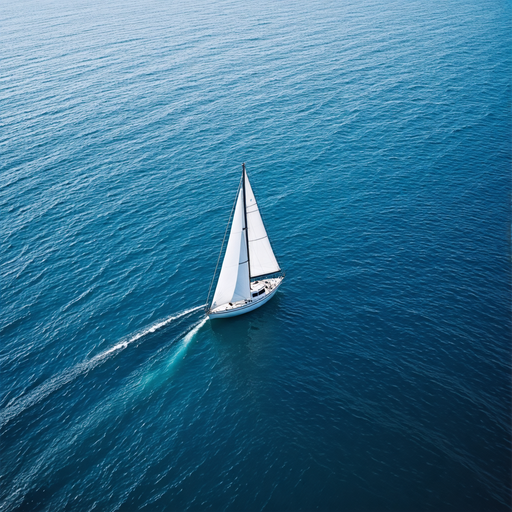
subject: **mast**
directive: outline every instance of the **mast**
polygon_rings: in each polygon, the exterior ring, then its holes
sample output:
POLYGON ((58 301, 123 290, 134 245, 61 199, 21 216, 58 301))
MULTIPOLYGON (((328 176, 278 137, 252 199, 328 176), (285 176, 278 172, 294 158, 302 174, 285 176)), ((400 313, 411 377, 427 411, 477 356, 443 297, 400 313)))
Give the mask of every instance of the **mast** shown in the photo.
POLYGON ((246 176, 245 163, 242 164, 243 172, 242 180, 243 186, 243 199, 244 219, 246 244, 249 275, 249 290, 250 288, 250 281, 251 277, 250 264, 249 245, 248 234, 247 215, 246 198, 246 185, 245 187, 246 180, 246 176))

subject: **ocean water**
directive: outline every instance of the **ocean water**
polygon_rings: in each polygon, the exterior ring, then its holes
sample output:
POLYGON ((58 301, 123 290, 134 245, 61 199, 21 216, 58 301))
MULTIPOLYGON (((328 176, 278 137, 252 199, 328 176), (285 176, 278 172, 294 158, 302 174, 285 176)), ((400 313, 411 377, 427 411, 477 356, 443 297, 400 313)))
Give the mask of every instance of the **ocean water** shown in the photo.
POLYGON ((0 145, 1 262, 0 511, 505 511, 511 507, 511 55, 511 3, 497 0, 391 0, 215 2, 25 0, 1 4, 0 145), (286 280, 275 298, 254 313, 214 323, 205 319, 203 309, 244 161, 286 280))

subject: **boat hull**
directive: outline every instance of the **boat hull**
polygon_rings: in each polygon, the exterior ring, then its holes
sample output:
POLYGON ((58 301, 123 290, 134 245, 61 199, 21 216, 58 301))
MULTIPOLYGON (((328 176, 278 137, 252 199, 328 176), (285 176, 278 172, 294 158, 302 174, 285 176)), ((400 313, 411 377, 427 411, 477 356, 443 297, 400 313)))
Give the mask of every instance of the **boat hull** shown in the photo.
POLYGON ((263 297, 248 302, 237 307, 227 307, 223 310, 224 306, 221 306, 209 312, 208 315, 210 319, 227 318, 241 315, 247 313, 256 309, 268 302, 275 294, 281 284, 284 277, 275 279, 276 283, 270 292, 266 293, 263 297))

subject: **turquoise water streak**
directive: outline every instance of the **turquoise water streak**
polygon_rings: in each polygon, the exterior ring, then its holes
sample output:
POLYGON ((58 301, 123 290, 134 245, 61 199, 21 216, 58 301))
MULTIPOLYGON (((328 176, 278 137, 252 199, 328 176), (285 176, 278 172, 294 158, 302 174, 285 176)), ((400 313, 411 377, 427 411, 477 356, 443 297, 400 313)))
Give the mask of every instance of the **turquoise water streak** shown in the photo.
POLYGON ((5 2, 0 9, 1 69, 1 262, 0 511, 266 510, 271 511, 509 511, 511 490, 511 273, 510 269, 511 69, 511 3, 472 0, 305 2, 107 2, 5 2), (244 160, 278 259, 287 277, 270 303, 248 315, 217 322, 204 321, 204 305, 244 160))

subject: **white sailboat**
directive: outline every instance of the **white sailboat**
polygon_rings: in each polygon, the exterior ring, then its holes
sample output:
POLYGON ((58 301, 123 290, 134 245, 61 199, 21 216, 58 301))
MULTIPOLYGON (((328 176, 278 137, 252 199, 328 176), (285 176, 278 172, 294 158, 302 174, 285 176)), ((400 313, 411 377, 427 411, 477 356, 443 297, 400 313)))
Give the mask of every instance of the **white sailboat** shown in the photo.
POLYGON ((241 182, 239 186, 230 233, 225 254, 213 299, 207 311, 210 318, 225 318, 235 316, 249 312, 263 305, 274 296, 284 277, 273 251, 261 217, 257 203, 245 169, 245 163, 242 167, 243 172, 241 182))

